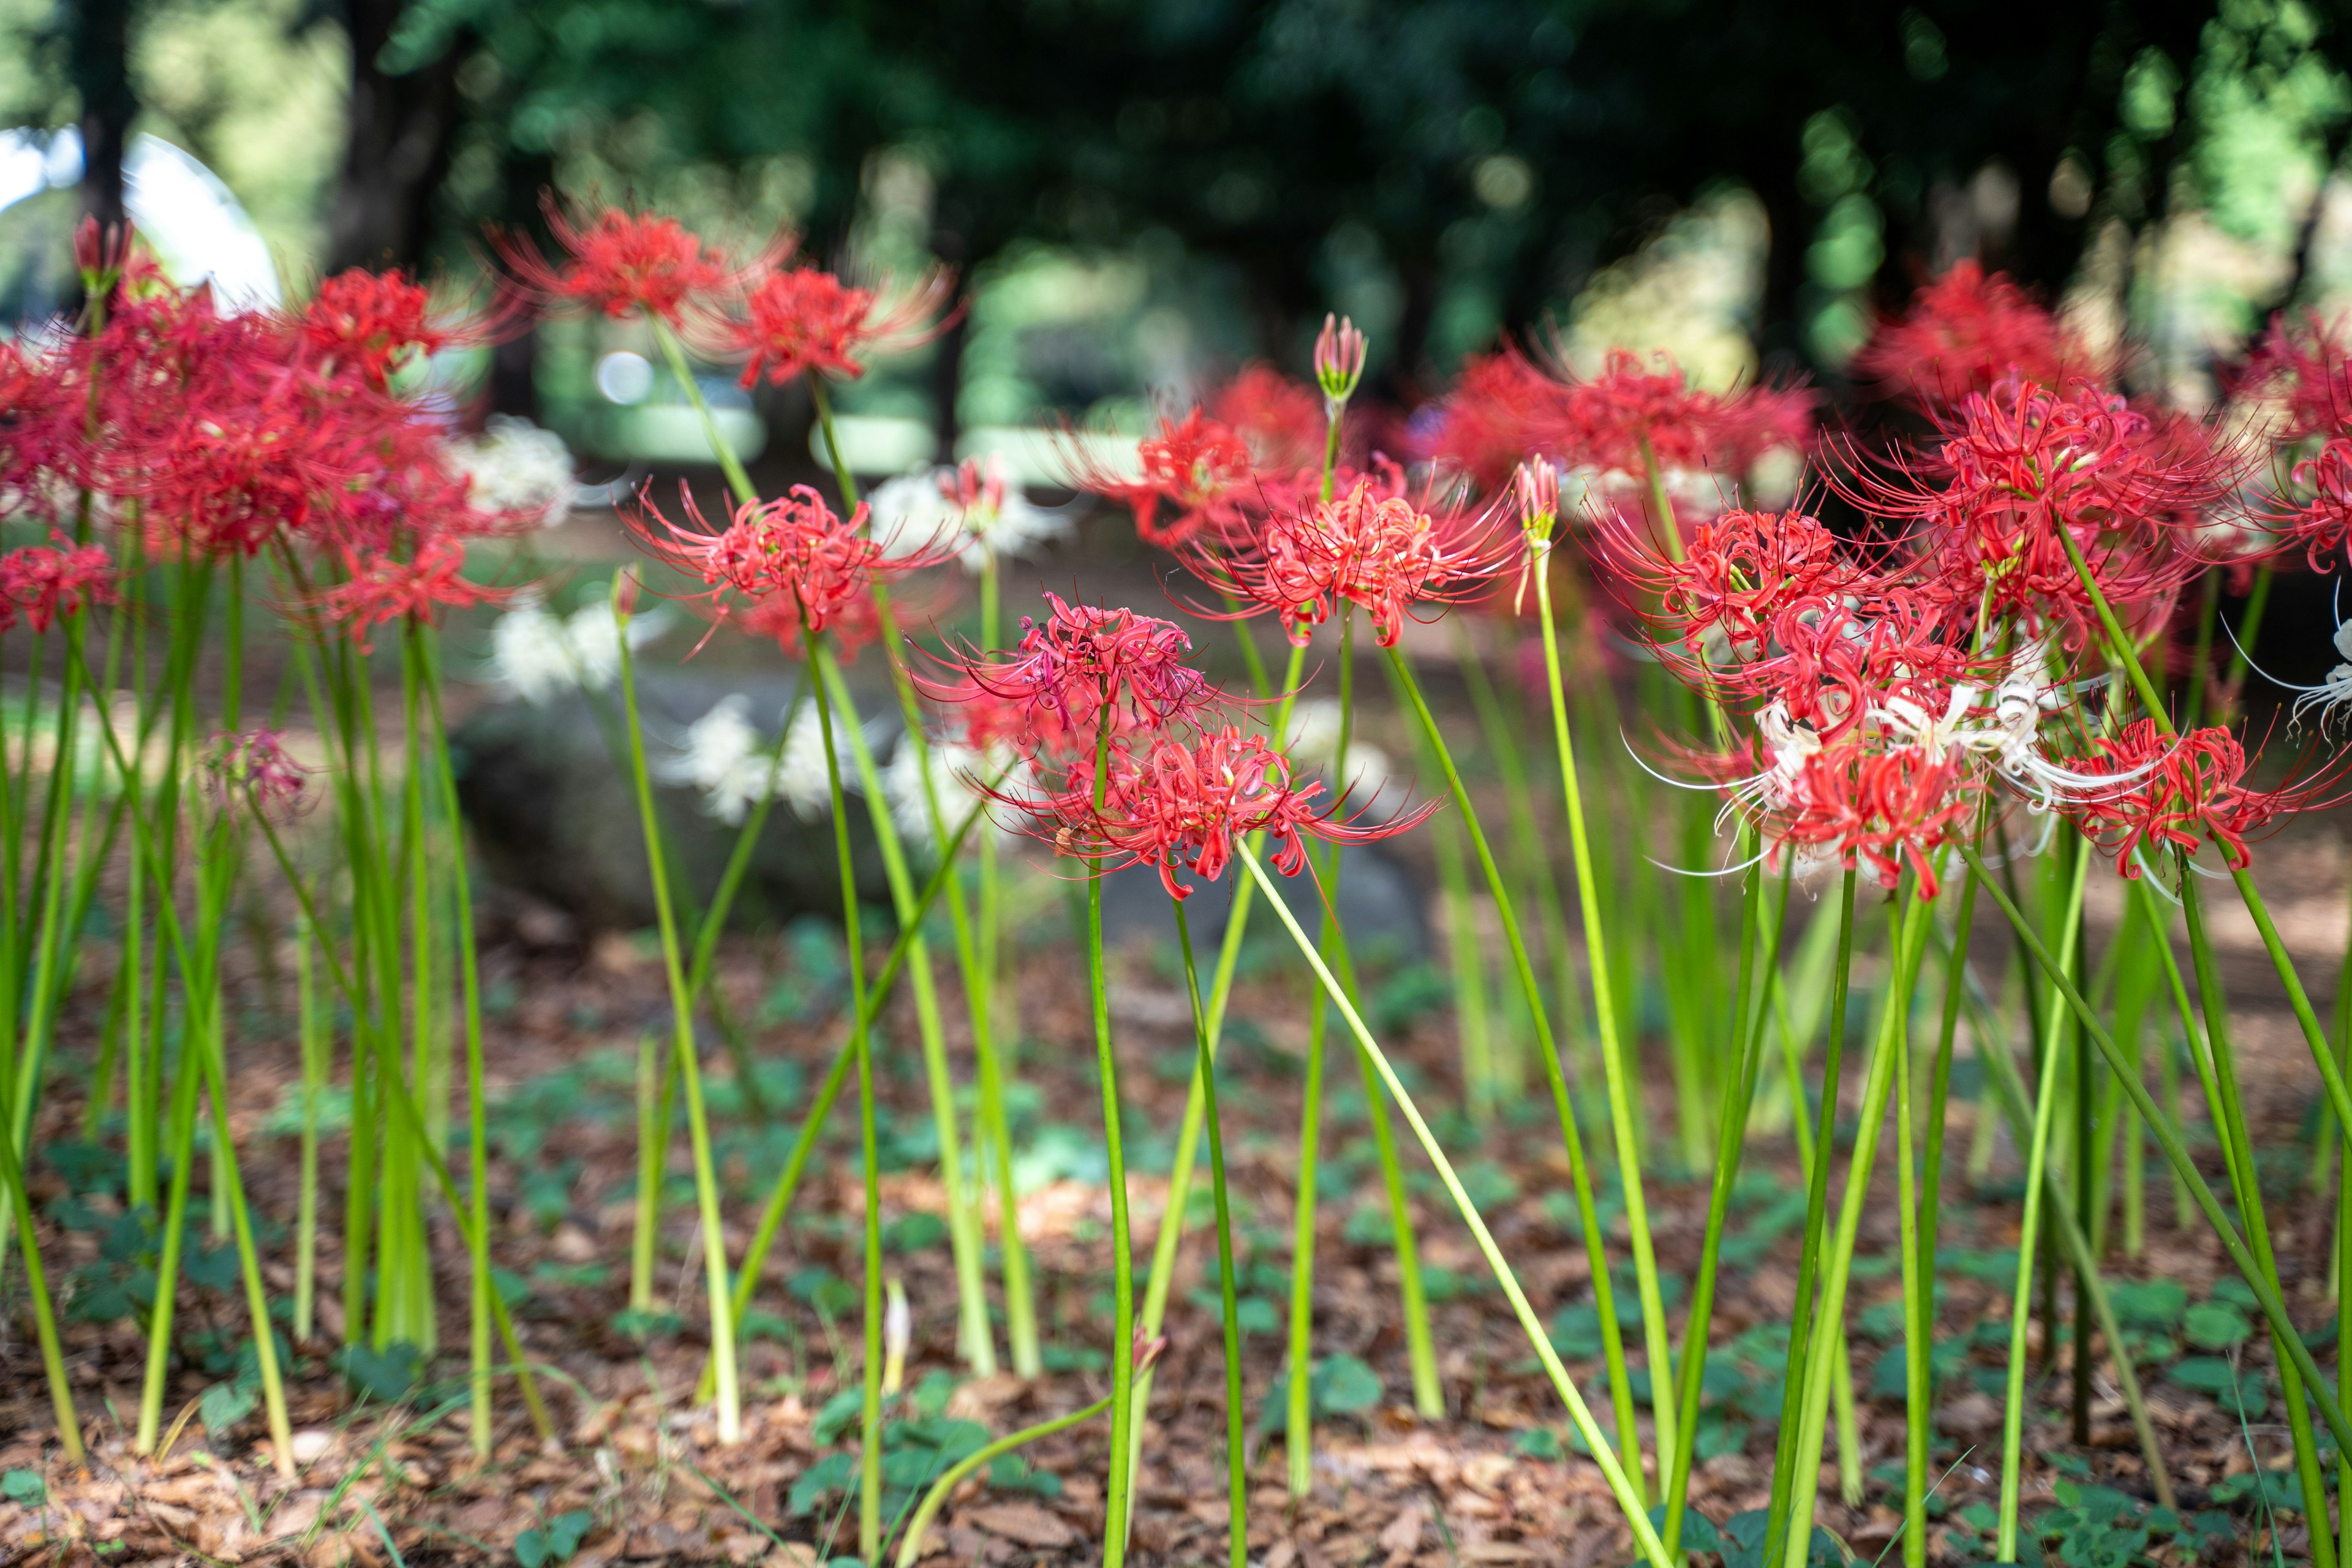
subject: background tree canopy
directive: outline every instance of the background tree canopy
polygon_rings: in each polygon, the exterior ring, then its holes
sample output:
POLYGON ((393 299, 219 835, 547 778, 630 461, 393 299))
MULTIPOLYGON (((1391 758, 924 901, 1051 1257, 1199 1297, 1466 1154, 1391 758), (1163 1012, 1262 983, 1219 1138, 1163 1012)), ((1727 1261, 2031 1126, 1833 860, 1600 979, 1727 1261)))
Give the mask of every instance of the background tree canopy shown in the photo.
MULTIPOLYGON (((2183 363, 2194 363, 2289 296, 2327 293, 2326 193, 2348 120, 2343 7, 2285 0, 2062 4, 2034 12, 1958 0, 1917 5, 1699 0, 895 0, 889 4, 671 0, 8 0, 26 63, 0 79, 7 112, 27 126, 79 122, 90 151, 84 202, 113 213, 126 118, 159 121, 258 207, 220 142, 243 98, 295 98, 327 76, 340 122, 288 141, 284 161, 318 164, 302 218, 264 227, 300 273, 363 263, 472 268, 485 222, 530 226, 543 187, 658 204, 738 242, 789 224, 824 258, 900 266, 932 256, 982 279, 1040 255, 1141 257, 1150 297, 1190 323, 1192 352, 1294 358, 1326 309, 1347 310, 1371 329, 1380 374, 1407 400, 1500 331, 1640 305, 1625 258, 1711 247, 1749 253, 1754 276, 1720 302, 1743 343, 1714 374, 1797 371, 1833 379, 1875 310, 1961 255, 1979 255, 2053 295, 2087 289, 2141 319, 2183 298, 2173 220, 2193 214, 2200 244, 2229 250, 2228 287, 2191 286, 2183 363), (207 97, 159 57, 234 17, 253 35, 244 83, 226 65, 207 97)), ((972 372, 961 330, 921 372, 950 430, 972 372)), ((1073 361, 1050 401, 1066 406, 1153 369, 1148 348, 1090 374, 1073 361)))

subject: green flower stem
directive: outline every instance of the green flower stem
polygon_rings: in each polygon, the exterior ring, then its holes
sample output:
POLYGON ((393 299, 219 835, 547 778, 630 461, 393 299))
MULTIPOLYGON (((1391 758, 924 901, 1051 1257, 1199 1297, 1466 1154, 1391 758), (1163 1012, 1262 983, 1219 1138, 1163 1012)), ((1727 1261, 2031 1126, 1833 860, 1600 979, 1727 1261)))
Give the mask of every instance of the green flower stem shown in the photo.
POLYGON ((490 1456, 494 1418, 491 1398, 492 1361, 490 1301, 496 1291, 489 1255, 489 1180, 480 990, 469 877, 439 676, 430 633, 412 628, 412 638, 423 670, 432 723, 437 781, 448 814, 451 870, 466 1049, 466 1095, 468 1153, 468 1195, 471 1213, 469 1303, 469 1352, 472 1379, 471 1436, 475 1453, 485 1460, 490 1456))
MULTIPOLYGON (((851 984, 851 1048, 858 1085, 863 1193, 863 1324, 858 1522, 859 1556, 868 1564, 877 1562, 881 1545, 881 1489, 882 1261, 877 1130, 870 1020, 867 1011, 860 904, 826 667, 831 656, 819 633, 811 628, 803 611, 803 640, 817 673, 817 710, 826 763, 832 818, 844 912, 845 962, 851 984)), ((714 1365, 714 1373, 723 1380, 731 1369, 714 1365)))
MULTIPOLYGON (((659 315, 648 310, 644 315, 673 376, 698 416, 712 455, 740 504, 756 503, 758 495, 744 467, 720 432, 715 417, 692 374, 675 331, 659 315)), ((814 391, 821 385, 814 376, 809 378, 814 391)))
MULTIPOLYGON (((1932 907, 1914 888, 1910 898, 1897 908, 1891 938, 1895 973, 1865 1074, 1861 1114, 1848 1166, 1845 1186, 1817 1308, 1800 1293, 1798 1312, 1814 1310, 1825 1330, 1810 1336, 1800 1430, 1792 1454, 1790 1510, 1781 1560, 1786 1568, 1804 1568, 1809 1560, 1818 1491, 1814 1484, 1824 1443, 1833 1364, 1844 1359, 1843 1326, 1852 1262, 1898 1059, 1908 1053, 1907 1019, 1911 993, 1932 917, 1932 907)), ((1817 1150, 1817 1172, 1827 1169, 1830 1152, 1826 1141, 1817 1150)))
MULTIPOLYGON (((1817 1127, 1809 1134, 1802 1129, 1805 1103, 1801 1077, 1790 1068, 1801 1155, 1804 1161, 1808 1198, 1792 1314, 1789 1364, 1794 1373, 1810 1365, 1816 1318, 1814 1304, 1827 1220, 1829 1171, 1843 1073, 1843 1060, 1853 947, 1856 873, 1849 868, 1841 878, 1836 929, 1837 942, 1817 1127)), ((1799 1483, 1811 1488, 1815 1471, 1799 1472, 1797 1458, 1805 1389, 1801 1375, 1784 1380, 1767 1531, 1781 1530, 1794 1505, 1794 1491, 1799 1483)), ((1779 1537, 1768 1532, 1763 1560, 1769 1563, 1777 1554, 1779 1537)))
POLYGON ((1388 1059, 1274 885, 1258 854, 1245 844, 1240 849, 1241 859, 1352 1033, 1364 1054, 1427 1155, 1489 1267, 1545 1372, 1601 1470, 1604 1479, 1625 1518, 1638 1552, 1654 1568, 1675 1568, 1647 1517, 1642 1493, 1616 1458, 1580 1392, 1577 1389, 1496 1240, 1463 1185, 1457 1173, 1388 1059))
MULTIPOLYGON (((2179 1507, 2138 1378, 2125 1350, 2123 1331, 2095 1264, 2095 1253, 2061 1179, 2055 1173, 2044 1172, 2045 1196, 2054 1231, 2069 1258, 2087 1282, 2090 1309, 2109 1348, 2110 1358, 2148 1471, 2151 1487, 2163 1507, 2179 1507)), ((1985 1043, 1980 1054, 1989 1072, 1989 1087, 2015 1142, 2021 1146, 2029 1141, 2032 1107, 2011 1053, 1993 1044, 2003 1037, 1990 1003, 1978 994, 1973 975, 1966 973, 1964 958, 1954 958, 1961 966, 1956 984, 1966 993, 1975 1037, 1985 1043)))
POLYGON ((1496 1113, 1496 1072, 1492 1024, 1487 1005, 1486 953, 1479 935, 1457 824, 1442 818, 1432 823, 1432 839, 1449 958, 1448 967, 1459 1053, 1468 1110, 1475 1123, 1491 1126, 1496 1113))
POLYGON ((2256 567, 2246 603, 2242 608, 2224 684, 2233 694, 2237 693, 2250 666, 2251 653, 2257 646, 2274 578, 2274 571, 2270 565, 2256 567))
POLYGON ((1247 1568, 1247 1497, 1245 1415, 1242 1366, 1242 1344, 1237 1314, 1236 1275, 1222 1132, 1215 1095, 1213 1055, 1182 899, 1171 897, 1171 910, 1176 925, 1195 1027, 1198 1079, 1203 1084, 1218 1251, 1220 1301, 1224 1353, 1229 1525, 1229 1568, 1247 1568))
POLYGON ((1075 1411, 1034 1425, 989 1443, 943 1472, 925 1494, 905 1528, 895 1561, 895 1568, 910 1568, 920 1560, 929 1528, 953 1493, 965 1479, 988 1464, 1024 1447, 1089 1421, 1111 1407, 1108 1396, 1075 1411))
MULTIPOLYGON (((952 1074, 946 1055, 942 1023, 929 948, 914 913, 915 889, 884 786, 846 685, 828 660, 825 668, 826 693, 837 711, 850 717, 845 728, 849 750, 864 791, 899 925, 915 931, 908 964, 936 1132, 940 1142, 940 1170, 949 1208, 950 1240, 957 1280, 963 1350, 977 1376, 993 1375, 996 1365, 981 1255, 982 1241, 971 1194, 965 1188, 952 1074)), ((901 742, 919 744, 910 728, 901 742)))
POLYGON ((614 605, 633 786, 643 826, 666 971, 672 999, 674 1037, 684 1084, 705 1258, 716 1393, 718 1441, 731 1446, 741 1437, 741 1399, 737 1370, 737 1347, 718 1175, 711 1150, 693 1020, 693 999, 688 992, 648 770, 621 591, 625 577, 616 574, 614 605))
MULTIPOLYGON (((1949 959, 1924 1127, 1924 1154, 1919 1180, 1916 1235, 1905 1256, 1906 1377, 1905 1568, 1925 1568, 1927 1526, 1926 1501, 1933 1484, 1929 1478, 1933 1390, 1931 1352, 1937 1319, 1935 1295, 1943 1154, 1951 1063, 1978 893, 1977 879, 1972 870, 1965 878, 1954 920, 1949 959)), ((1903 1156, 1906 1176, 1911 1167, 1907 1142, 1903 1156)), ((1904 1114, 1910 1115, 1906 1087, 1904 1114)))
POLYGON ((329 940, 325 933, 315 931, 306 920, 297 931, 296 958, 300 1079, 299 1181, 298 1201, 296 1275, 292 1330, 296 1342, 308 1342, 313 1336, 315 1323, 320 1115, 327 1083, 331 1043, 316 994, 313 948, 329 940))
MULTIPOLYGON (((1127 1552, 1132 1480, 1129 1454, 1133 1424, 1135 1302, 1132 1250, 1120 1100, 1103 946, 1102 863, 1098 856, 1088 859, 1086 884, 1086 943, 1090 1000, 1106 1139, 1108 1174, 1112 1216, 1111 1237, 1114 1290, 1111 1426, 1104 1533, 1104 1568, 1121 1568, 1127 1552)), ((1097 739, 1092 797, 1098 810, 1107 792, 1111 720, 1108 691, 1097 739)))
MULTIPOLYGON (((793 1149, 772 1190, 736 1277, 735 1320, 740 1326, 764 1265, 828 1114, 846 1084, 860 1031, 869 1032, 906 961, 915 931, 954 869, 956 853, 984 812, 977 804, 962 820, 943 858, 917 900, 915 920, 900 928, 883 963, 866 990, 864 1006, 852 1019, 852 1027, 804 1117, 793 1149)), ((706 1364, 701 1387, 707 1391, 712 1384, 712 1370, 706 1364)))
MULTIPOLYGON (((2015 1563, 2023 1459, 2022 1444, 2028 1344, 2044 1192, 2056 1109, 2063 1097, 2061 1083, 2070 1036, 2060 1015, 2046 1010, 2041 1014, 2040 1031, 2043 1045, 2034 1087, 2034 1112, 2028 1151, 2005 1388, 2000 1481, 1998 1510, 2000 1561, 2015 1563)), ((2070 972, 2074 965, 2090 858, 2087 844, 2076 839, 2059 923, 2058 963, 2070 972)))
MULTIPOLYGON (((1475 809, 1431 710, 1401 655, 1393 647, 1385 650, 1398 691, 1412 710, 1447 782, 1448 788, 1482 866, 1531 1013, 1571 1173, 1591 1270, 1624 1463, 1618 1470, 1632 1489, 1633 1513, 1645 1508, 1638 1432, 1633 1423, 1630 1385, 1614 1305, 1604 1241, 1591 1194, 1591 1175, 1572 1101, 1520 928, 1475 809)), ((1612 1074, 1612 1127, 1618 1133, 1622 1175, 1631 1162, 1633 1173, 1624 1192, 1629 1225, 1634 1226, 1655 1415, 1663 1474, 1672 1468, 1673 1379, 1654 1258, 1644 1266, 1648 1236, 1630 1120, 1621 1081, 1612 1074)), ((1556 652, 1549 666, 1558 690, 1556 652)), ((1588 916, 1588 940, 1596 934, 1588 916)), ((1605 1468, 1618 1465, 1614 1458, 1603 1458, 1605 1468)), ((1645 1515, 1636 1531, 1648 1528, 1645 1515)))
POLYGON ((78 1468, 86 1462, 77 1411, 64 1364, 58 1331, 22 1169, 12 1139, 0 1135, 0 1186, 5 1186, 17 1230, 19 1249, 25 1264, 26 1287, 31 1298, 41 1359, 66 1463, 78 1468))
POLYGON ((2031 960, 2057 984, 2083 1029, 2124 1085, 2170 1163, 2248 1286, 2274 1337, 2301 1376, 2340 1451, 2352 1451, 2352 1428, 2294 1327, 2280 1294, 2228 1218, 2179 1134, 2162 1115, 2143 1083, 2128 1072, 2128 1060, 2040 935, 1999 883, 1991 879, 1973 847, 1962 845, 1959 851, 1993 896, 2031 960))
MULTIPOLYGON (((1717 1146, 1700 1257, 1677 1367, 1677 1430, 1696 1435, 1706 1357, 1719 1272, 1720 1250, 1731 1195, 1743 1153, 1749 1112, 1761 1070, 1768 1009, 1761 1005, 1759 968, 1768 973, 1778 966, 1792 878, 1785 869, 1769 907, 1763 900, 1761 868, 1748 879, 1743 899, 1742 935, 1735 1016, 1741 1045, 1737 1090, 1727 1096, 1717 1127, 1717 1146)), ((1679 1445, 1662 1490, 1666 1510, 1662 1534, 1670 1557, 1678 1552, 1688 1501, 1687 1488, 1696 1441, 1679 1445)), ((1738 852, 1741 860, 1752 859, 1755 831, 1750 826, 1742 829, 1738 852)))
MULTIPOLYGON (((2180 898, 2205 1024, 2205 1040, 2219 1099, 2212 1102, 2213 1122, 2232 1168, 2245 1238, 2273 1288, 2282 1288, 2262 1195, 2252 1138, 2244 1115, 2229 1022, 2226 991, 2214 960, 2193 875, 2182 867, 2180 898)), ((2273 1342, 2307 1519, 2314 1524, 2311 1546, 2315 1568, 2333 1568, 2334 1542, 2324 1523, 2328 1504, 2312 1435, 2302 1381, 2277 1345, 2275 1333, 2273 1342)))
MULTIPOLYGON (((1643 1328, 1652 1380, 1660 1474, 1663 1478, 1676 1468, 1677 1434, 1664 1305, 1649 1227, 1633 1113, 1635 1069, 1628 1060, 1610 974, 1606 911, 1597 874, 1565 696, 1564 676, 1551 606, 1549 528, 1545 526, 1533 574, 1559 768, 1593 995, 1595 1025, 1643 1311, 1643 1328)), ((1526 958, 1482 835, 1450 763, 1445 769, 1495 891, 1536 1017, 1549 1070, 1558 1075, 1556 1057, 1526 958)), ((1561 1103, 1564 1130, 1573 1125, 1563 1083, 1554 1089, 1561 1103)), ((1416 692, 1414 703, 1426 729, 1434 736, 1434 724, 1416 692)))

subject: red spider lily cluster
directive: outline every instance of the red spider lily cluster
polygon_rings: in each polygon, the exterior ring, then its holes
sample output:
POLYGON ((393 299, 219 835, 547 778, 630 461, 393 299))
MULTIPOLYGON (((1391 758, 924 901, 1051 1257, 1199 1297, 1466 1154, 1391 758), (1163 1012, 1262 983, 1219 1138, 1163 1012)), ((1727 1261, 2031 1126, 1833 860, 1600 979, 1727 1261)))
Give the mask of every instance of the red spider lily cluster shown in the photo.
MULTIPOLYGON (((520 522, 471 505, 467 479, 448 463, 446 421, 391 389, 394 373, 411 358, 480 333, 480 324, 436 313, 426 291, 398 273, 349 272, 329 279, 299 310, 223 314, 206 291, 175 288, 121 237, 109 243, 90 227, 79 244, 88 277, 108 282, 78 331, 30 341, 0 357, 0 480, 16 510, 62 525, 71 517, 119 529, 150 556, 226 560, 284 548, 308 561, 316 613, 362 637, 387 620, 481 601, 485 592, 461 577, 465 540, 520 522)), ((103 553, 63 560, 26 554, 16 568, 8 599, 37 623, 102 594, 103 553)))
POLYGON ((116 596, 113 563, 103 545, 76 545, 62 534, 55 534, 51 544, 22 547, 0 557, 0 631, 13 626, 20 616, 37 632, 46 632, 62 616, 79 612, 86 605, 112 603, 116 596))
POLYGON ((1018 816, 1022 829, 1099 874, 1143 864, 1156 868, 1170 896, 1181 900, 1192 891, 1181 877, 1213 880, 1223 875, 1246 835, 1266 834, 1276 869, 1292 876, 1307 868, 1307 838, 1361 844, 1405 831, 1425 818, 1433 805, 1378 824, 1341 818, 1324 802, 1320 782, 1295 783, 1290 761, 1264 734, 1247 732, 1226 716, 1227 700, 1189 663, 1190 639, 1176 625, 1128 610, 1070 604, 1050 595, 1045 620, 1024 619, 1022 640, 1006 657, 969 656, 956 664, 954 679, 930 685, 961 743, 979 751, 1009 749, 1017 754, 1019 781, 987 792, 1018 816))
POLYGON ((1874 385, 1882 395, 1906 399, 1931 411, 1950 408, 1971 394, 1988 394, 2000 382, 2014 376, 2050 386, 2063 384, 2091 369, 2091 355, 2051 312, 2011 281, 1971 259, 1963 259, 1922 290, 1906 315, 1882 323, 1853 366, 1858 379, 1874 385))

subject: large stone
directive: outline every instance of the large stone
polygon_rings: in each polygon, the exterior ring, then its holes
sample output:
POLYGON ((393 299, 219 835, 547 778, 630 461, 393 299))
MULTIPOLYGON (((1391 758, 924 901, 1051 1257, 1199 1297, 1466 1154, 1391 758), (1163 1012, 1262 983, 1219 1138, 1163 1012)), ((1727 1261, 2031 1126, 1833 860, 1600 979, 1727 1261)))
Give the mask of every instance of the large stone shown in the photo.
MULTIPOLYGON (((1353 952, 1360 957, 1406 963, 1429 957, 1431 948, 1425 916, 1426 894, 1410 867, 1375 845, 1343 845, 1335 905, 1353 952)), ((1174 942, 1177 935, 1171 901, 1156 868, 1138 867, 1110 874, 1103 889, 1106 942, 1138 941, 1174 942)), ((1234 885, 1250 875, 1238 862, 1213 883, 1180 876, 1180 882, 1192 887, 1183 907, 1197 961, 1205 971, 1213 965, 1233 905, 1234 885)), ((1297 878, 1276 878, 1286 903, 1310 939, 1321 934, 1323 903, 1314 877, 1304 871, 1297 878)), ((1259 932, 1284 939, 1277 919, 1259 903, 1250 917, 1253 942, 1259 932)))
MULTIPOLYGON (((588 699, 574 691, 541 705, 509 700, 479 709, 457 726, 451 742, 459 799, 483 864, 495 881, 553 906, 586 930, 643 929, 657 918, 639 815, 630 778, 618 692, 588 699)), ((842 900, 830 814, 806 820, 780 800, 771 811, 730 917, 736 927, 776 924, 807 913, 840 915, 842 900)), ((797 674, 743 677, 656 668, 639 669, 637 687, 648 755, 656 763, 674 751, 686 729, 728 695, 740 692, 751 699, 751 719, 772 736, 797 686, 797 674)), ((655 799, 663 819, 672 888, 698 910, 713 896, 738 840, 738 829, 709 816, 698 790, 657 781, 655 799)), ((889 891, 864 801, 853 795, 848 808, 862 902, 887 905, 889 891)), ((867 719, 896 724, 896 704, 886 690, 856 693, 867 719)))

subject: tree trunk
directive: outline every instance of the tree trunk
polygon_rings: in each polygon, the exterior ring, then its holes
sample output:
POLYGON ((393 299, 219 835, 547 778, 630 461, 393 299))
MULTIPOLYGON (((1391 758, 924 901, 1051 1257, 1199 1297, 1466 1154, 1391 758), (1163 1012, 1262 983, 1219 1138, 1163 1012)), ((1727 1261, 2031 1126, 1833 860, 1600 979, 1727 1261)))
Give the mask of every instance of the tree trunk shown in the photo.
POLYGON ((107 227, 125 222, 123 166, 129 127, 139 107, 127 69, 131 0, 79 0, 67 9, 70 17, 69 69, 82 105, 79 125, 84 163, 80 190, 83 211, 107 227))
POLYGON ((419 267, 431 234, 432 207, 448 164, 456 112, 456 71, 464 50, 457 41, 425 66, 395 74, 384 69, 383 56, 403 9, 403 0, 349 0, 344 8, 353 58, 345 161, 330 220, 328 263, 331 271, 354 267, 419 267))

